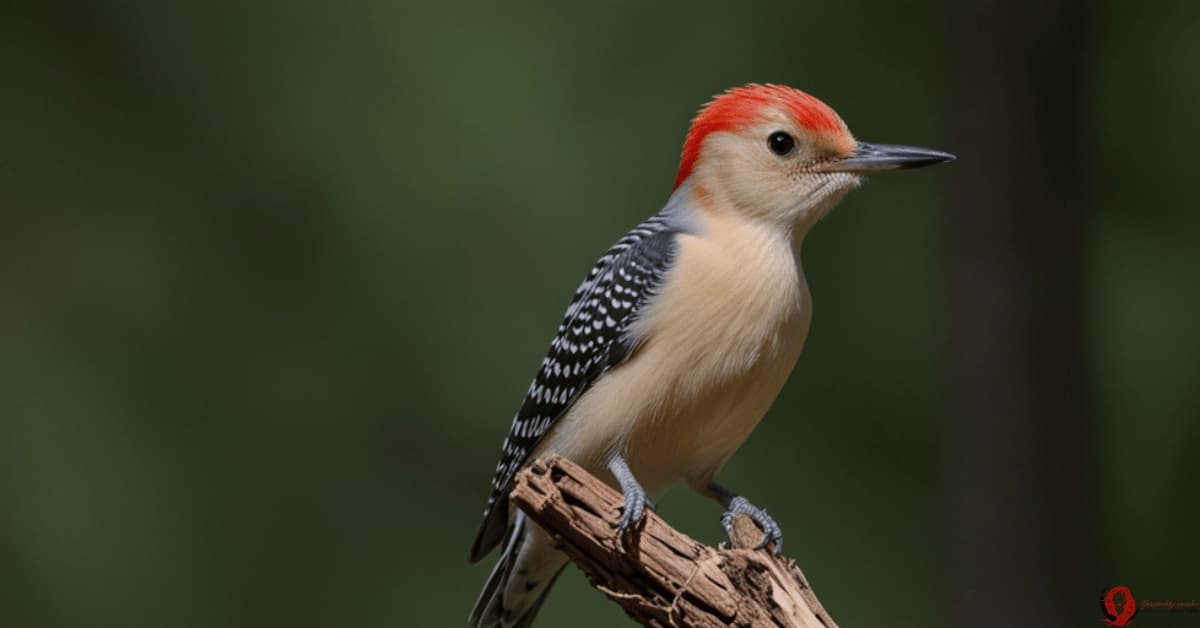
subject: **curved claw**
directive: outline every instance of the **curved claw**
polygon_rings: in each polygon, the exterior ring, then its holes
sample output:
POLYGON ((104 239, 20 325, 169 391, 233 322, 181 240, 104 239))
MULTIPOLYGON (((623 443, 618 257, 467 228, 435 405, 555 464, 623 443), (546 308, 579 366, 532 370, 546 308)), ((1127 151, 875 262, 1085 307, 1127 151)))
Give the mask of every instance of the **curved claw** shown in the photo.
POLYGON ((729 503, 729 510, 722 515, 721 522, 731 541, 733 540, 733 519, 738 514, 745 514, 761 528, 764 532, 763 538, 753 549, 763 549, 770 543, 775 543, 774 554, 779 557, 782 553, 782 532, 780 527, 766 511, 755 506, 743 497, 738 496, 731 499, 729 503))
POLYGON ((631 528, 644 518, 647 505, 647 499, 644 491, 638 490, 627 490, 624 495, 624 504, 621 508, 622 514, 616 530, 618 534, 622 534, 631 528))
POLYGON ((609 463, 609 468, 621 487, 624 503, 621 508, 622 512, 617 528, 617 535, 621 535, 638 523, 644 518, 646 508, 654 509, 654 504, 649 499, 646 492, 636 479, 623 458, 616 455, 609 463))

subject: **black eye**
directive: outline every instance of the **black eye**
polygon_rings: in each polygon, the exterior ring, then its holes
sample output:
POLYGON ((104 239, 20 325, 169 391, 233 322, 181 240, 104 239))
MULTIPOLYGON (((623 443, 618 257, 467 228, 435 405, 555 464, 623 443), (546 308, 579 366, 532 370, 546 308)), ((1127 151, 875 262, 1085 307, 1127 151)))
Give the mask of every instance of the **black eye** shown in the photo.
POLYGON ((782 131, 777 131, 768 136, 768 145, 771 151, 777 155, 782 156, 786 155, 791 152, 795 145, 795 139, 789 134, 782 131))

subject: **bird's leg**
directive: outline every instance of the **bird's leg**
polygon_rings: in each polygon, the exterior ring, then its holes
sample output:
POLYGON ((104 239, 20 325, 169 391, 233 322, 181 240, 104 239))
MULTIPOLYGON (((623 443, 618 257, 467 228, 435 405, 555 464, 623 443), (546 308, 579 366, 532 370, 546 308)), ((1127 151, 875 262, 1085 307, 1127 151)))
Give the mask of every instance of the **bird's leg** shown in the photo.
POLYGON ((617 529, 617 534, 622 534, 633 525, 639 522, 644 516, 646 507, 654 508, 648 497, 645 490, 639 483, 625 460, 620 454, 616 454, 608 463, 608 468, 620 486, 624 500, 621 517, 617 529))
POLYGON ((782 533, 778 524, 770 517, 765 509, 758 508, 745 498, 734 493, 710 480, 706 488, 709 494, 725 508, 726 512, 722 515, 721 522, 729 538, 733 542, 733 519, 738 514, 745 514, 759 526, 765 533, 760 543, 753 549, 760 549, 766 547, 772 541, 775 545, 774 550, 775 555, 782 555, 782 533))

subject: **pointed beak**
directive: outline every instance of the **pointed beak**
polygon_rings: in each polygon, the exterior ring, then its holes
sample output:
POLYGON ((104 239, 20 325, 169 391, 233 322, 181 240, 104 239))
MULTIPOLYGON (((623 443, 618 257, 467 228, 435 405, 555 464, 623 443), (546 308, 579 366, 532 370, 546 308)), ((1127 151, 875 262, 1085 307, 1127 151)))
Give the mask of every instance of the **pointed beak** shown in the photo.
POLYGON ((848 157, 827 164, 817 169, 822 172, 872 173, 895 170, 918 168, 953 160, 955 156, 948 153, 931 149, 917 147, 859 142, 856 151, 848 157))

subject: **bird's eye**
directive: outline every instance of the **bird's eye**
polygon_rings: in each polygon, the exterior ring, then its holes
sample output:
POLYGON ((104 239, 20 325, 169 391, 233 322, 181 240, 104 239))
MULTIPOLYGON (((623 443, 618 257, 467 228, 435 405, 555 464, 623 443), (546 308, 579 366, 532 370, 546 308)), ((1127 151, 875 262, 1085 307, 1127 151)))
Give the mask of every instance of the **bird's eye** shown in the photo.
POLYGON ((784 156, 791 152, 795 145, 795 139, 789 134, 782 131, 777 131, 768 136, 768 146, 773 153, 780 156, 784 156))

